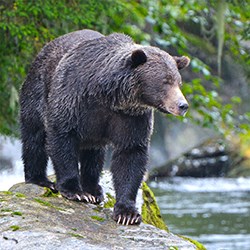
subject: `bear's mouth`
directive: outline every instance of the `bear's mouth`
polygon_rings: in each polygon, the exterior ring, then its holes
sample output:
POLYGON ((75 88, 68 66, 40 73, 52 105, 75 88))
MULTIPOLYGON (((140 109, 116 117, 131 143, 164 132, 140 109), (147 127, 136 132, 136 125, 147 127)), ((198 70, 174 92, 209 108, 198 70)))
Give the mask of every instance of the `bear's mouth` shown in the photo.
POLYGON ((167 114, 171 114, 169 111, 161 107, 156 108, 161 112, 167 114))
POLYGON ((156 109, 165 114, 171 114, 175 116, 185 116, 187 112, 187 110, 182 110, 175 112, 175 110, 171 110, 161 107, 159 107, 156 109))

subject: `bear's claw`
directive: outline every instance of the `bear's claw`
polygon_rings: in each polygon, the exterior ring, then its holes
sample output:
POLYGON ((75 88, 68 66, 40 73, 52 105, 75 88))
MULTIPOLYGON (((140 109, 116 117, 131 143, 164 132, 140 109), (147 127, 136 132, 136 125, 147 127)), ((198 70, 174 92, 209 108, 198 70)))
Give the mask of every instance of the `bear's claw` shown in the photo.
POLYGON ((134 204, 134 201, 130 201, 128 202, 117 202, 114 207, 113 215, 113 219, 118 223, 116 224, 127 225, 136 225, 140 224, 142 220, 141 216, 137 210, 134 204))
POLYGON ((97 204, 101 203, 104 199, 103 193, 102 189, 100 185, 97 185, 97 186, 89 188, 90 187, 83 187, 84 200, 87 200, 85 201, 93 204, 97 204))
POLYGON ((76 193, 76 198, 80 201, 81 201, 81 197, 77 194, 76 193))
POLYGON ((94 204, 99 204, 102 200, 98 197, 96 197, 86 192, 82 193, 75 193, 65 192, 61 192, 61 194, 64 198, 75 201, 84 202, 94 204))
POLYGON ((82 200, 87 202, 88 203, 94 204, 98 204, 102 201, 99 197, 95 197, 95 196, 88 193, 84 192, 82 196, 82 200))
POLYGON ((119 215, 117 220, 117 224, 120 224, 125 226, 126 224, 126 226, 131 225, 136 225, 141 223, 141 216, 138 214, 136 214, 132 216, 130 215, 126 216, 128 215, 119 215))

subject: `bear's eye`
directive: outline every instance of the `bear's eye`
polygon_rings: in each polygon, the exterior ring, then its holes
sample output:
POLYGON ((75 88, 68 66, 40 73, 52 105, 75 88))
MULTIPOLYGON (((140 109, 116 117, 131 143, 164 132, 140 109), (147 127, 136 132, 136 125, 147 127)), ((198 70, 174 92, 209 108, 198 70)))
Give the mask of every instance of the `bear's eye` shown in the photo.
POLYGON ((169 75, 167 75, 163 80, 163 84, 171 84, 169 85, 173 84, 173 77, 169 75))
POLYGON ((168 80, 166 79, 164 79, 163 82, 163 84, 168 84, 168 80))

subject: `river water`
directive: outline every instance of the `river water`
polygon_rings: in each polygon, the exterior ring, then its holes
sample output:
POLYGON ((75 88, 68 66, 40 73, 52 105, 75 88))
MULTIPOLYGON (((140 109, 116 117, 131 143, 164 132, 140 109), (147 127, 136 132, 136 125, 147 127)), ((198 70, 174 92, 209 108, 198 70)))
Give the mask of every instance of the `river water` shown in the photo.
POLYGON ((250 250, 250 178, 237 178, 233 179, 225 178, 188 178, 174 177, 151 182, 150 185, 155 194, 164 219, 170 230, 174 233, 188 236, 201 242, 209 250, 250 250))

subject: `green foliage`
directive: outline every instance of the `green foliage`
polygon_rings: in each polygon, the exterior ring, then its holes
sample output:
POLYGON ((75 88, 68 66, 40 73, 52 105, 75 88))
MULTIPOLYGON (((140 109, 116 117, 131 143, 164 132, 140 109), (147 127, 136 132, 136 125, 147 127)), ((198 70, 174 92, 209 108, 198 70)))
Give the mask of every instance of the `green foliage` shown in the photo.
POLYGON ((183 90, 191 101, 192 109, 187 118, 203 126, 216 128, 225 135, 232 131, 248 133, 249 129, 249 114, 238 115, 238 110, 241 104, 241 98, 233 96, 230 103, 225 103, 218 93, 220 87, 226 85, 216 74, 217 70, 213 58, 227 54, 236 62, 244 67, 248 80, 250 75, 250 54, 246 46, 241 45, 250 38, 250 6, 247 1, 233 0, 227 1, 223 8, 224 17, 218 11, 218 6, 222 1, 194 0, 189 1, 181 0, 170 1, 164 0, 143 0, 139 1, 113 0, 86 0, 72 1, 60 0, 56 1, 48 0, 11 0, 0 2, 0 133, 8 135, 18 134, 17 118, 18 114, 18 91, 32 61, 44 44, 58 36, 78 29, 89 28, 108 34, 114 32, 123 32, 132 36, 137 43, 156 45, 174 54, 185 54, 191 57, 190 77, 189 84, 184 84, 183 90), (220 17, 226 22, 222 25, 219 21, 220 17), (223 38, 217 35, 223 33, 223 38))

